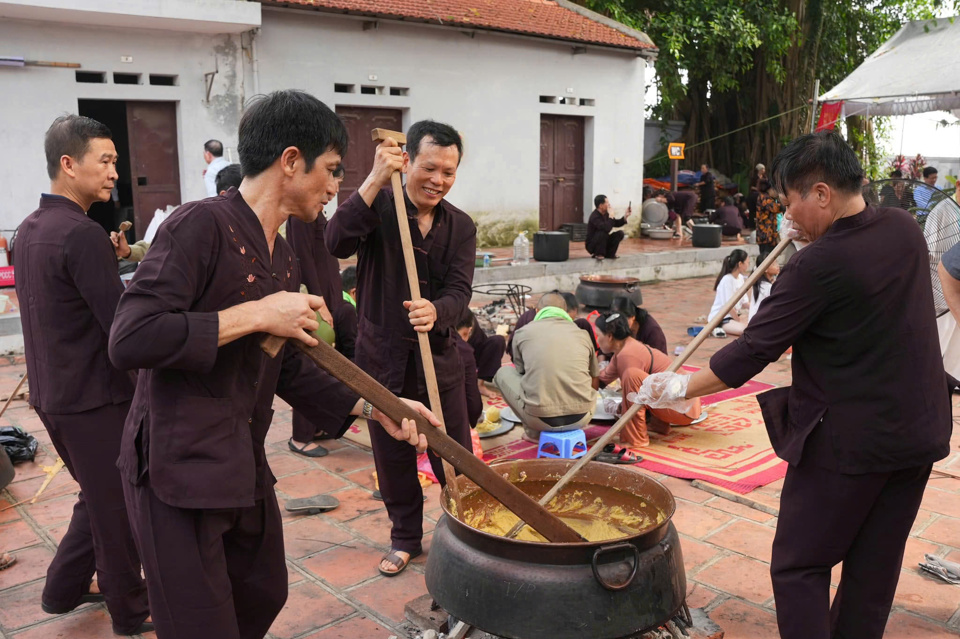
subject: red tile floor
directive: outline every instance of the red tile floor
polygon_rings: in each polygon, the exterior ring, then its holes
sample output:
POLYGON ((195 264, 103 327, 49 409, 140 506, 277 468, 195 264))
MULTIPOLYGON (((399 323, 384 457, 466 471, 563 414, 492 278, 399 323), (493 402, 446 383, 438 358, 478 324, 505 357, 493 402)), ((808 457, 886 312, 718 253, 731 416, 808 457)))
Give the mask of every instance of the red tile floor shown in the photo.
MULTIPOLYGON (((284 518, 290 593, 287 606, 270 631, 276 639, 385 638, 398 632, 404 604, 425 592, 423 572, 426 556, 418 557, 403 576, 386 580, 376 572, 377 559, 387 548, 389 527, 382 504, 371 499, 373 461, 370 453, 346 441, 330 443, 331 455, 315 461, 292 455, 285 444, 291 429, 289 409, 280 404, 269 438, 269 461, 280 481, 276 487, 281 499, 329 492, 341 500, 341 508, 323 515, 284 518)), ((727 639, 764 639, 777 637, 769 570, 770 546, 777 518, 693 488, 688 481, 659 477, 676 495, 679 506, 675 521, 682 538, 691 606, 702 607, 726 632, 727 639)), ((0 574, 0 639, 112 638, 109 621, 102 605, 89 605, 62 617, 47 616, 39 609, 39 595, 48 563, 67 523, 78 486, 61 472, 38 503, 0 511, 0 547, 17 555, 18 564, 0 574)), ((960 562, 960 479, 932 478, 906 550, 895 606, 885 635, 890 639, 943 639, 960 635, 960 587, 939 582, 919 571, 916 565, 928 551, 960 562)), ((711 277, 644 286, 644 304, 666 330, 670 348, 690 342, 685 329, 708 310, 713 297, 711 277)), ((55 458, 39 419, 20 401, 15 401, 0 423, 20 425, 40 439, 43 450, 34 463, 18 465, 16 481, 0 495, 0 508, 33 495, 42 481, 42 466, 52 464, 55 458)), ((789 362, 785 359, 769 367, 758 379, 775 384, 790 383, 789 362)), ((425 548, 429 551, 430 533, 439 515, 437 486, 428 489, 425 548)), ((0 395, 10 392, 24 368, 15 362, 0 368, 0 395)), ((690 361, 701 366, 726 340, 709 338, 690 361)), ((752 498, 774 506, 778 505, 780 482, 750 493, 752 498)), ((952 441, 952 454, 942 465, 960 472, 960 432, 957 428, 952 441)))

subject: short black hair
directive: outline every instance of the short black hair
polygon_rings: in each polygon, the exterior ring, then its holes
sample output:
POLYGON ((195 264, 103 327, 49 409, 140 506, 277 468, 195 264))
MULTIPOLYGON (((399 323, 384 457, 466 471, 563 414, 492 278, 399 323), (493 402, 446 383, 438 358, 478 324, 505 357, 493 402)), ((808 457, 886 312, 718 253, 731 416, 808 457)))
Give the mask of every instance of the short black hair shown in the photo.
POLYGON ((284 90, 254 97, 248 105, 240 121, 238 148, 243 176, 257 176, 272 165, 288 147, 296 147, 306 160, 306 172, 311 171, 316 158, 327 151, 334 151, 345 157, 348 144, 347 130, 338 116, 321 101, 306 92, 295 90, 284 90))
POLYGON ((215 179, 216 189, 218 194, 232 187, 239 188, 242 181, 242 176, 240 164, 234 163, 222 168, 217 174, 215 179))
POLYGON ((889 178, 901 178, 904 176, 903 175, 902 171, 898 169, 894 169, 890 174, 889 178))
POLYGON ((112 139, 112 133, 108 127, 100 122, 88 117, 71 114, 56 118, 45 134, 44 146, 47 165, 47 172, 50 179, 55 179, 60 171, 60 158, 65 155, 80 161, 89 149, 90 140, 99 138, 112 139))
POLYGON ((629 326, 628 319, 623 313, 617 312, 612 312, 599 315, 596 319, 595 324, 598 331, 615 339, 620 340, 624 340, 632 336, 629 326))
POLYGON ((222 157, 223 153, 223 145, 221 141, 214 139, 212 139, 205 142, 204 147, 205 150, 215 157, 222 157))
POLYGON ((435 145, 442 147, 456 146, 458 153, 458 165, 463 155, 463 144, 460 134, 451 125, 431 120, 423 120, 417 122, 410 127, 407 134, 407 153, 412 164, 416 157, 420 153, 424 137, 430 137, 435 145))
POLYGON ((864 172, 860 162, 852 148, 834 131, 823 131, 815 133, 802 135, 791 142, 776 156, 772 165, 772 178, 774 186, 782 193, 786 193, 788 189, 799 192, 804 198, 815 183, 822 182, 838 191, 850 194, 860 192, 863 184, 864 172))
POLYGON ((342 291, 349 292, 357 287, 357 269, 355 265, 351 265, 344 269, 341 274, 342 286, 342 291))
POLYGON ((601 194, 596 196, 595 195, 594 202, 595 207, 599 207, 601 205, 607 200, 607 196, 605 195, 601 194))
POLYGON ((926 166, 923 171, 922 174, 924 178, 930 177, 931 175, 938 174, 937 168, 932 166, 926 166))
POLYGON ((473 327, 475 322, 475 318, 474 314, 470 308, 466 307, 458 319, 454 328, 459 331, 460 329, 473 327))

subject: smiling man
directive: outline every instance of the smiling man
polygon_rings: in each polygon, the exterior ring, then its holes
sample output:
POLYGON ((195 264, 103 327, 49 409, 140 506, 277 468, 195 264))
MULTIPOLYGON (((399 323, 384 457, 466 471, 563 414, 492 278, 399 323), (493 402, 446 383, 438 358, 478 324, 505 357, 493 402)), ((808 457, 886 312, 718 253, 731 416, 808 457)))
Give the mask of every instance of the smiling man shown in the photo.
POLYGON ((875 208, 865 203, 861 189, 863 171, 853 150, 833 131, 798 137, 779 154, 772 165, 773 182, 787 200, 786 216, 811 244, 795 254, 782 270, 769 295, 740 338, 713 355, 708 366, 691 375, 660 373, 646 378, 641 393, 654 400, 650 407, 684 409, 684 400, 742 385, 793 346, 792 386, 771 390, 758 397, 773 448, 789 464, 782 492, 780 515, 772 551, 771 574, 781 637, 785 639, 882 638, 895 593, 907 538, 917 513, 933 463, 949 454, 952 425, 948 388, 938 342, 926 240, 913 216, 898 208, 875 208), (835 600, 830 604, 831 568, 842 562, 843 568, 835 600))
MULTIPOLYGON (((394 140, 388 139, 378 146, 372 171, 358 190, 340 206, 327 226, 325 241, 332 255, 343 259, 358 254, 357 281, 359 328, 355 352, 357 364, 386 387, 402 397, 426 401, 427 392, 418 345, 417 331, 429 334, 447 433, 468 449, 472 449, 466 402, 463 391, 464 375, 454 339, 455 325, 471 299, 476 249, 476 227, 470 217, 444 199, 455 182, 463 148, 459 133, 448 125, 424 120, 413 125, 407 133, 407 153, 403 152, 394 140), (411 303, 393 197, 404 197, 423 299, 411 303), (407 177, 404 193, 395 195, 388 186, 395 170, 402 170, 407 177)), ((414 451, 386 437, 373 425, 371 436, 380 489, 392 523, 391 550, 380 563, 380 571, 387 576, 398 575, 421 550, 423 504, 414 451)), ((434 474, 443 482, 441 461, 430 453, 434 474)))
POLYGON ((54 614, 66 613, 84 603, 105 600, 116 633, 131 634, 149 631, 146 588, 124 503, 121 478, 115 464, 120 448, 123 426, 133 395, 132 377, 111 365, 106 352, 109 331, 123 290, 109 237, 86 213, 93 202, 108 201, 117 176, 117 153, 107 126, 83 116, 69 115, 58 118, 47 131, 45 142, 47 169, 51 182, 50 194, 42 195, 39 208, 20 225, 15 256, 16 286, 21 309, 27 370, 30 381, 30 402, 48 431, 52 444, 81 489, 66 533, 49 568, 42 595, 42 610, 54 614))
MULTIPOLYGON (((280 91, 253 99, 240 121, 238 147, 244 178, 238 190, 180 207, 160 228, 155 241, 120 302, 110 341, 110 359, 120 368, 141 370, 124 434, 119 461, 128 511, 144 566, 158 639, 261 639, 285 604, 287 585, 281 518, 264 447, 275 393, 317 423, 336 425, 332 433, 341 436, 356 414, 372 414, 391 436, 425 450, 425 441, 411 423, 394 424, 315 365, 290 344, 273 360, 259 349, 264 333, 317 344, 304 330, 317 330, 316 311, 324 307, 322 298, 299 293, 300 273, 294 254, 277 230, 291 215, 309 223, 337 188, 335 174, 348 141, 343 124, 327 106, 306 92, 280 91)), ((407 402, 429 417, 422 404, 407 402)))

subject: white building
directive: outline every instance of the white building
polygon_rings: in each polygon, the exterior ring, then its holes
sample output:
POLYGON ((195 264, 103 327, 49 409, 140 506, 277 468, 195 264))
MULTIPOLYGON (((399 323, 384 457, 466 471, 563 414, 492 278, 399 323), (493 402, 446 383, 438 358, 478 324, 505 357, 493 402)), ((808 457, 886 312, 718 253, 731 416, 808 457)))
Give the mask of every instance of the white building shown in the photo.
POLYGON ((228 159, 236 161, 236 130, 244 101, 255 94, 287 88, 304 89, 338 110, 352 133, 344 190, 356 189, 372 162, 371 127, 401 129, 424 117, 449 122, 464 134, 467 150, 450 200, 477 218, 554 228, 565 222, 583 221, 592 209, 592 196, 603 191, 619 209, 641 198, 645 67, 657 51, 645 35, 563 0, 434 0, 417 4, 399 0, 39 0, 0 0, 0 137, 6 150, 0 161, 0 229, 13 229, 36 205, 39 193, 48 188, 42 145, 44 131, 58 114, 78 112, 104 121, 113 130, 120 153, 120 211, 102 210, 108 221, 129 215, 141 235, 156 208, 204 197, 202 145, 210 137, 224 141, 228 159))

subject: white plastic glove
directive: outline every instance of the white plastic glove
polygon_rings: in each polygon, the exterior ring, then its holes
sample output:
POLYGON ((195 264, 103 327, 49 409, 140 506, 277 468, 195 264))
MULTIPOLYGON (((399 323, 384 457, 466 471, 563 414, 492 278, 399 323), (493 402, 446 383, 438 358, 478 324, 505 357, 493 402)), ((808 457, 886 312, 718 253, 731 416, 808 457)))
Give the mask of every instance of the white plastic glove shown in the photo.
POLYGON ((795 227, 793 221, 785 216, 781 224, 780 233, 782 239, 791 238, 801 248, 809 243, 798 228, 795 227))
POLYGON ((620 408, 621 402, 619 398, 607 397, 602 399, 602 406, 605 413, 612 415, 618 414, 620 408))
POLYGON ((694 400, 684 399, 687 391, 690 375, 667 372, 650 374, 645 380, 637 393, 630 394, 628 398, 631 402, 644 405, 654 409, 666 409, 684 413, 691 409, 694 405, 694 400))

